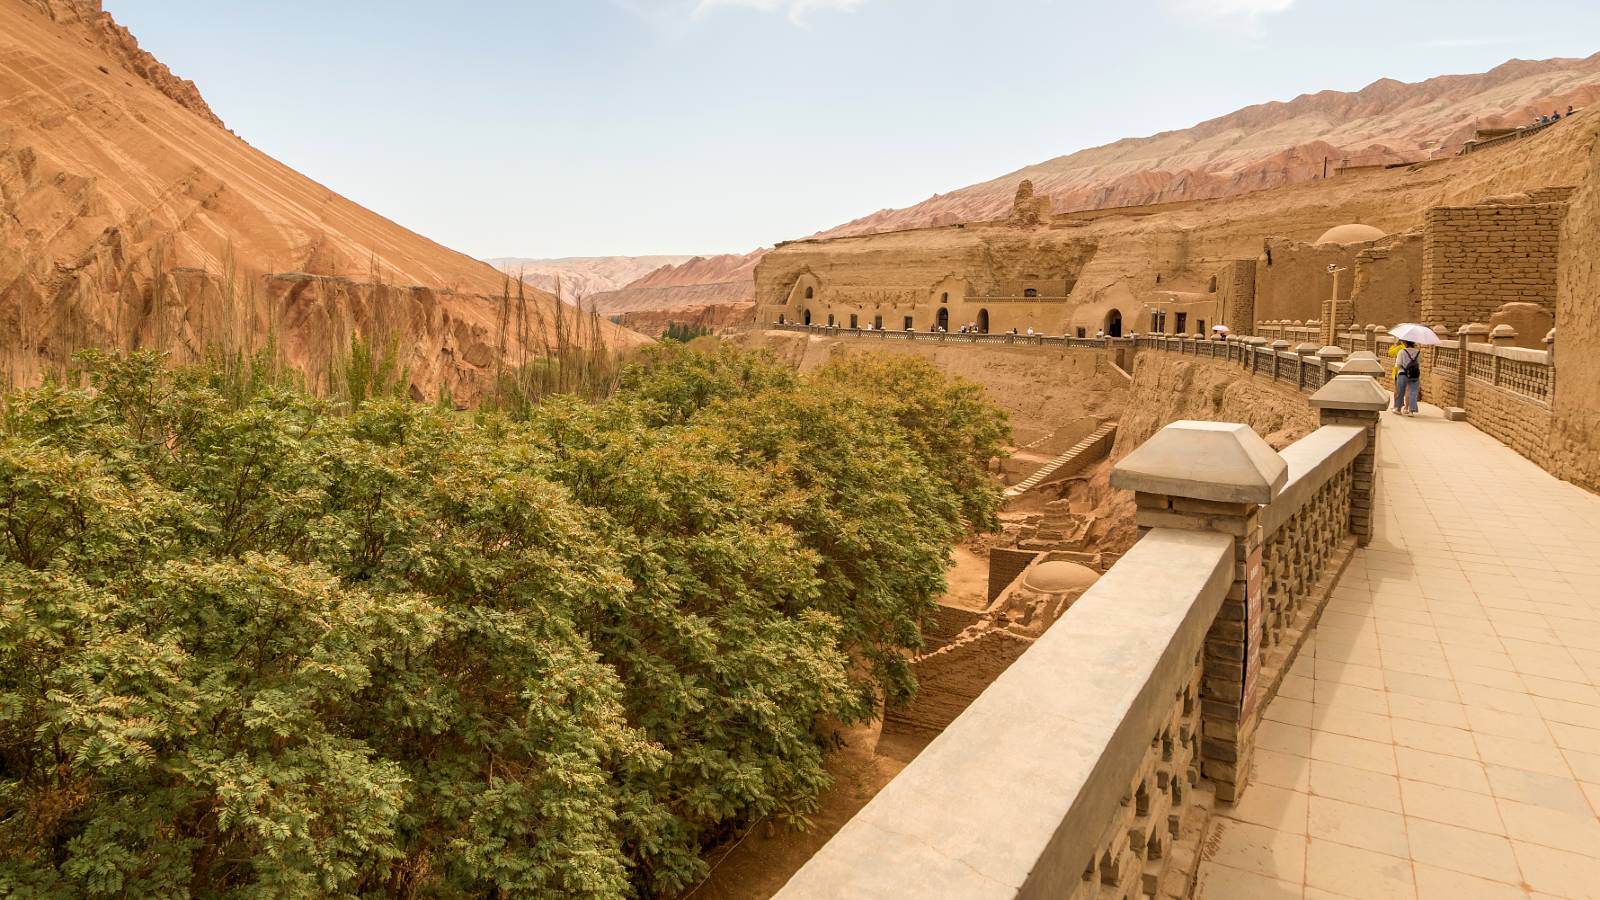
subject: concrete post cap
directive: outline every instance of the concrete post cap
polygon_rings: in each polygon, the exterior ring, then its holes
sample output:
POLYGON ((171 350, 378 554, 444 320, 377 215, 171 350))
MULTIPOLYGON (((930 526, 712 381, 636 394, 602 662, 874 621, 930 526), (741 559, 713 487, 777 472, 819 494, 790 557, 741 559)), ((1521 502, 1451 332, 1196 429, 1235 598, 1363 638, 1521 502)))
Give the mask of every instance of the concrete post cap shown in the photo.
POLYGON ((1490 330, 1487 325, 1480 323, 1470 323, 1457 328, 1457 334, 1488 334, 1490 330))
POLYGON ((1313 355, 1319 351, 1319 345, 1308 342, 1304 342, 1294 347, 1295 351, 1298 355, 1305 356, 1313 355))
POLYGON ((1338 372, 1342 375, 1380 377, 1387 374, 1384 368, 1374 354, 1369 351, 1359 351, 1351 355, 1338 372))
POLYGON ((1555 343, 1555 330, 1552 328, 1542 340, 1543 343, 1550 344, 1555 343))
POLYGON ((1133 451, 1112 469, 1111 486, 1132 491, 1229 503, 1269 503, 1287 481, 1287 463, 1257 434, 1245 424, 1184 420, 1171 423, 1133 451))
POLYGON ((1262 346, 1268 343, 1264 337, 1253 336, 1247 339, 1247 343, 1253 346, 1262 346))
POLYGON ((1381 388, 1372 376, 1365 374, 1339 374, 1330 379, 1308 400, 1312 408, 1381 411, 1387 407, 1391 398, 1389 393, 1381 388))
POLYGON ((1346 351, 1340 347, 1332 345, 1326 345, 1317 350, 1315 355, 1322 359, 1329 360, 1337 360, 1344 359, 1347 355, 1346 351))
POLYGON ((1280 351, 1288 349, 1292 346, 1288 341, 1280 339, 1272 342, 1271 346, 1276 351, 1280 351))
POLYGON ((1294 320, 1292 324, 1297 327, 1302 326, 1304 323, 1300 320, 1294 320))
POLYGON ((1509 337, 1514 338, 1518 336, 1518 332, 1513 327, 1508 324, 1501 324, 1494 327, 1490 332, 1492 337, 1509 337))

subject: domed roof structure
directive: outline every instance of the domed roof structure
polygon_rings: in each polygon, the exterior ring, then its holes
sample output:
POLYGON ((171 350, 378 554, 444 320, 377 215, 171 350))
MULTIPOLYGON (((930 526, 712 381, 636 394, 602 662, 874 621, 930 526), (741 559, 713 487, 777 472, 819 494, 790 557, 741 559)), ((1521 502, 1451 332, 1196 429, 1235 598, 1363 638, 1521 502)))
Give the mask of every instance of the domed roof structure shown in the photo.
POLYGON ((1319 245, 1326 244, 1337 244, 1341 245, 1374 241, 1386 236, 1385 232, 1375 227, 1363 224, 1351 223, 1328 229, 1315 243, 1319 245))
POLYGON ((1096 582, 1100 576, 1093 570, 1083 565, 1063 560, 1053 560, 1039 563, 1028 570, 1023 579, 1023 587, 1043 593, 1062 593, 1087 588, 1096 582))

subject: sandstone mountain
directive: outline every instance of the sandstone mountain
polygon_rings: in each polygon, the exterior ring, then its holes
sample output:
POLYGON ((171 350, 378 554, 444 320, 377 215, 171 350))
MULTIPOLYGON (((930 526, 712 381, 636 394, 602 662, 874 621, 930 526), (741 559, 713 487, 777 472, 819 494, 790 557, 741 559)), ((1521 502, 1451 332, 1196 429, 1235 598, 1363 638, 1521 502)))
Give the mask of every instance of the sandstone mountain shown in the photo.
POLYGON ((601 293, 617 290, 664 267, 670 267, 690 261, 694 256, 615 256, 536 259, 514 257, 492 258, 485 261, 497 269, 545 291, 555 292, 559 284, 561 298, 569 302, 577 302, 601 293))
POLYGON ((759 249, 747 254, 729 254, 693 258, 676 265, 662 266, 619 289, 590 296, 587 300, 599 314, 615 318, 626 327, 647 335, 660 334, 670 322, 715 330, 744 321, 753 305, 755 268, 768 251, 759 249))
POLYGON ((1009 212, 1018 181, 1030 179, 1038 195, 1050 197, 1054 212, 1103 209, 1176 201, 1218 198, 1310 180, 1347 164, 1353 167, 1416 161, 1455 153, 1479 128, 1527 124, 1541 112, 1585 106, 1600 98, 1600 53, 1585 59, 1513 60, 1482 74, 1442 76, 1411 84, 1384 78, 1357 92, 1324 91, 1281 102, 1254 105, 1186 129, 1120 141, 1053 159, 986 182, 942 194, 905 209, 884 210, 818 234, 824 238, 999 218, 1009 212))
MULTIPOLYGON (((418 395, 445 388, 464 400, 483 392, 498 355, 509 345, 499 299, 509 280, 494 268, 420 236, 286 167, 227 131, 196 89, 150 56, 93 0, 0 0, 0 202, 0 368, 12 382, 33 381, 83 347, 156 347, 190 360, 214 346, 248 350, 273 335, 289 363, 316 379, 356 334, 398 342, 418 395)), ((539 322, 551 323, 560 305, 547 293, 528 289, 529 345, 540 352, 539 322)), ((607 323, 596 323, 596 333, 614 344, 634 343, 639 337, 607 323)))

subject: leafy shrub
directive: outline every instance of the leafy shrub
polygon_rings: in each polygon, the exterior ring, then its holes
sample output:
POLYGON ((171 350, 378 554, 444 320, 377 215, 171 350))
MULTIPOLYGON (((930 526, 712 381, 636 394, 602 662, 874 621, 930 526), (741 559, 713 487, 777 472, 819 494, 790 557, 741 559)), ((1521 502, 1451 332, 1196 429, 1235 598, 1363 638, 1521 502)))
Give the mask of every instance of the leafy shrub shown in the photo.
MULTIPOLYGON (((275 377, 220 377, 215 370, 165 371, 154 355, 88 358, 89 389, 50 385, 8 397, 0 443, 0 896, 671 896, 704 877, 703 850, 765 815, 802 823, 825 786, 829 723, 873 716, 877 697, 901 698, 912 688, 904 660, 942 587, 948 551, 981 479, 982 440, 913 433, 895 407, 860 380, 800 378, 756 357, 672 351, 650 355, 605 404, 552 398, 525 415, 466 414, 370 393, 346 415, 275 377), (974 448, 962 472, 953 446, 974 448)), ((922 390, 961 393, 941 377, 922 390)))

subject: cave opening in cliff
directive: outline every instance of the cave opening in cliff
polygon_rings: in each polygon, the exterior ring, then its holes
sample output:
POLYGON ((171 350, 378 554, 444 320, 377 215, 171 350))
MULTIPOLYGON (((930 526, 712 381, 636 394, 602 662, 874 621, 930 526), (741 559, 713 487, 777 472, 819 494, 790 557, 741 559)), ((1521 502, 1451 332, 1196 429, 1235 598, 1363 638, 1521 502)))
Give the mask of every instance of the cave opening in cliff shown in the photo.
POLYGON ((938 331, 948 331, 949 321, 949 312, 947 308, 940 308, 937 314, 936 326, 938 331))
POLYGON ((977 315, 977 331, 981 334, 988 334, 990 321, 987 309, 980 309, 977 315))
POLYGON ((1105 320, 1104 331, 1107 336, 1114 337, 1122 337, 1122 315, 1119 309, 1114 308, 1108 312, 1105 320))

